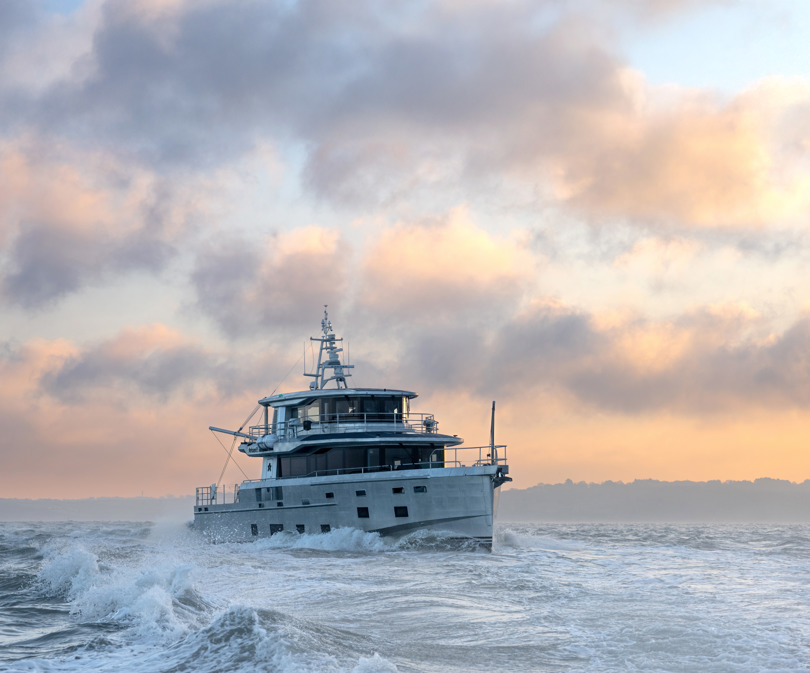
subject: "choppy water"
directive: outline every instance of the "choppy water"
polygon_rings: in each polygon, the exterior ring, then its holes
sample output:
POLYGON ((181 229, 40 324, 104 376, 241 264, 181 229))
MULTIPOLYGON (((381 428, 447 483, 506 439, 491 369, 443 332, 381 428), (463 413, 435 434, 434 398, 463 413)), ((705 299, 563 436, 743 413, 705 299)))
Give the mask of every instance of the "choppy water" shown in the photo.
POLYGON ((499 526, 493 553, 449 550, 440 537, 415 536, 395 544, 358 531, 337 530, 323 536, 285 534, 248 544, 208 545, 183 524, 0 524, 0 670, 169 672, 268 671, 288 673, 330 672, 609 671, 798 671, 810 669, 810 526, 535 525, 499 526))

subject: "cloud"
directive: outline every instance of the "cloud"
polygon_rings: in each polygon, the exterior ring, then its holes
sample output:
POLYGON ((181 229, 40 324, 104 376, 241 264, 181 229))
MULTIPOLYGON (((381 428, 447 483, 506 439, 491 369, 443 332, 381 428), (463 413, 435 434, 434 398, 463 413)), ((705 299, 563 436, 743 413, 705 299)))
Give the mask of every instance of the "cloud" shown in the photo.
POLYGON ((42 380, 42 390, 68 404, 86 403, 87 396, 110 395, 114 390, 131 399, 132 395, 144 395, 164 402, 176 393, 191 395, 200 393, 194 390, 196 385, 208 386, 220 376, 218 358, 198 345, 192 343, 164 325, 157 324, 140 328, 127 328, 114 338, 104 341, 69 358, 58 368, 47 373, 42 380))
POLYGON ((266 339, 269 333, 283 332, 312 324, 313 309, 324 304, 338 305, 342 302, 348 281, 349 256, 347 247, 338 231, 314 226, 310 226, 277 233, 259 246, 231 239, 226 243, 213 243, 199 254, 191 277, 196 296, 196 307, 229 336, 253 339, 266 339))
POLYGON ((146 173, 130 170, 105 156, 76 154, 62 148, 47 148, 36 142, 23 142, 18 145, 0 145, 0 286, 5 301, 29 309, 42 308, 70 294, 120 274, 136 271, 160 272, 175 253, 175 243, 185 230, 190 207, 183 203, 182 191, 146 173))
POLYGON ((362 289, 356 298, 365 311, 378 315, 409 314, 419 325, 445 323, 464 316, 467 321, 489 322, 520 301, 522 290, 535 273, 533 257, 525 252, 518 237, 493 236, 475 223, 465 209, 457 208, 444 216, 425 221, 403 222, 380 229, 364 251, 364 259, 360 282, 362 289))
POLYGON ((83 347, 65 341, 36 339, 20 344, 4 344, 0 350, 0 420, 4 433, 0 455, 4 468, 0 477, 5 491, 21 497, 80 497, 89 493, 109 495, 162 495, 168 492, 192 493, 194 485, 208 483, 221 469, 225 455, 206 429, 211 422, 237 427, 257 398, 239 376, 250 369, 226 366, 224 359, 165 326, 155 325, 124 331, 112 338, 83 347), (217 379, 226 372, 243 385, 237 393, 230 391, 218 395, 217 379))
POLYGON ((746 91, 726 105, 705 97, 692 97, 682 94, 680 102, 674 101, 663 110, 651 106, 628 118, 624 135, 609 139, 612 130, 604 128, 604 137, 598 138, 581 162, 575 154, 566 154, 558 159, 562 181, 569 191, 566 198, 593 214, 714 227, 728 226, 757 227, 767 223, 794 219, 808 208, 807 185, 807 166, 800 167, 793 161, 794 170, 786 173, 784 162, 778 160, 783 153, 782 145, 796 143, 797 129, 785 130, 778 120, 784 116, 793 116, 810 102, 810 83, 794 82, 791 96, 782 90, 781 105, 774 102, 775 86, 761 84, 756 95, 746 91))
POLYGON ((630 16, 646 20, 694 7, 693 2, 626 3, 607 10, 598 3, 473 3, 461 11, 452 3, 432 3, 409 9, 364 2, 268 4, 248 2, 107 3, 84 16, 85 51, 70 47, 73 65, 44 88, 17 84, 0 99, 13 128, 110 151, 159 173, 205 172, 246 155, 261 144, 275 144, 301 165, 300 183, 321 198, 342 204, 366 205, 408 201, 420 193, 446 193, 455 201, 476 199, 483 184, 501 186, 487 196, 509 202, 512 190, 533 192, 543 202, 556 203, 600 221, 625 218, 642 223, 678 223, 693 226, 760 226, 772 217, 793 219, 807 208, 809 169, 794 149, 793 171, 785 175, 783 157, 787 147, 802 147, 810 85, 803 81, 763 83, 728 101, 706 92, 651 86, 621 60, 612 31, 630 16))
POLYGON ((769 331, 767 321, 745 305, 705 307, 668 320, 654 320, 631 314, 600 315, 577 310, 555 301, 547 301, 492 327, 490 331, 455 329, 404 345, 400 377, 418 378, 422 388, 444 390, 467 389, 484 398, 495 395, 510 402, 547 400, 554 408, 638 416, 663 414, 697 417, 739 413, 743 410, 807 409, 810 405, 810 318, 802 317, 779 334, 769 331))

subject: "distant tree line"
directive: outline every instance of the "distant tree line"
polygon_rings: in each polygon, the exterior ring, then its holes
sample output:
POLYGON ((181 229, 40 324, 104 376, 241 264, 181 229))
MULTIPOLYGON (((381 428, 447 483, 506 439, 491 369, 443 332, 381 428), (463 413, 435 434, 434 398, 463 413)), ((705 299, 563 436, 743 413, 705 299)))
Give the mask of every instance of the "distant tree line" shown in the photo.
POLYGON ((775 479, 764 478, 753 481, 709 481, 705 482, 638 480, 628 483, 617 482, 591 483, 567 481, 559 484, 540 484, 531 488, 506 490, 501 495, 498 516, 500 521, 531 522, 776 522, 793 523, 810 522, 810 480, 799 483, 775 479))

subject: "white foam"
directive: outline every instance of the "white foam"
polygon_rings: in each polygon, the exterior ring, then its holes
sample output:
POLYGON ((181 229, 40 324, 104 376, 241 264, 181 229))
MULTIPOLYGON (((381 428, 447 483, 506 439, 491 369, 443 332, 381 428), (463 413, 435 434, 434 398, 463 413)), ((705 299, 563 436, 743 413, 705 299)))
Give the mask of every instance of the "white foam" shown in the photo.
POLYGON ((75 545, 67 548, 56 546, 48 547, 43 550, 44 562, 37 576, 38 581, 47 594, 71 600, 80 595, 93 585, 100 573, 100 568, 97 556, 80 545, 75 545))
POLYGON ((201 613, 210 612, 211 606, 196 593, 191 578, 193 565, 180 562, 170 556, 134 559, 122 554, 118 564, 102 563, 96 554, 89 551, 80 543, 70 540, 67 544, 48 546, 43 552, 45 558, 37 577, 46 594, 66 599, 70 605, 70 613, 84 621, 113 622, 134 630, 134 637, 157 638, 164 642, 174 639, 187 632, 191 625, 199 624, 201 613))
POLYGON ((361 657, 357 666, 352 671, 352 673, 397 673, 398 669, 393 663, 381 657, 376 653, 370 658, 365 658, 361 657))
POLYGON ((327 533, 311 534, 301 534, 289 532, 280 533, 268 538, 260 539, 253 543, 254 549, 308 549, 324 551, 367 552, 381 552, 391 548, 391 543, 385 540, 377 533, 371 533, 352 528, 336 528, 327 533))
POLYGON ((558 551, 564 552, 586 550, 589 546, 579 541, 563 539, 540 534, 536 531, 522 527, 510 527, 500 526, 496 529, 494 551, 525 550, 558 551))

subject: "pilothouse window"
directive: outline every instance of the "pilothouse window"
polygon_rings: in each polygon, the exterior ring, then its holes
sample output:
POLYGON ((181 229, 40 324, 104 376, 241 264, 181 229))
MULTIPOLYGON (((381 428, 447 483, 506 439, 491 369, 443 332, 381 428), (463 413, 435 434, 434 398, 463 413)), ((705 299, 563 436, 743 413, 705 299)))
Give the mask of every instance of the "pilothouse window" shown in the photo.
POLYGON ((407 416, 408 402, 407 397, 399 396, 372 395, 360 397, 332 397, 320 400, 319 419, 323 423, 336 422, 391 422, 396 421, 401 422, 404 416, 407 416))

